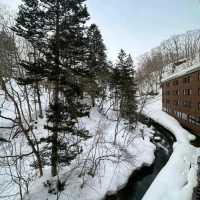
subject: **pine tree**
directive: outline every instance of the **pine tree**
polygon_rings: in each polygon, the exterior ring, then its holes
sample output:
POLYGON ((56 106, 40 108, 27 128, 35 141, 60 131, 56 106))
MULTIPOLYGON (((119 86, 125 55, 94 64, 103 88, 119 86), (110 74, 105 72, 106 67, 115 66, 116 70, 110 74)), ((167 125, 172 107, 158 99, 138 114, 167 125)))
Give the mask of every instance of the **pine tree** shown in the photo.
POLYGON ((116 66, 116 68, 118 71, 118 76, 116 79, 118 80, 120 101, 120 111, 121 117, 122 117, 128 120, 130 125, 131 125, 136 121, 137 111, 137 106, 136 95, 137 87, 135 79, 135 72, 133 64, 133 61, 130 55, 127 56, 123 49, 121 50, 118 57, 118 62, 116 66))
MULTIPOLYGON (((52 144, 51 162, 52 168, 52 176, 57 175, 58 163, 59 161, 60 135, 76 135, 79 137, 88 138, 86 130, 80 130, 76 128, 77 118, 88 114, 89 107, 82 103, 81 99, 83 95, 83 91, 81 81, 84 77, 88 75, 88 70, 86 62, 87 54, 87 39, 84 34, 86 29, 85 24, 89 17, 86 6, 83 4, 86 0, 23 0, 23 5, 20 7, 16 25, 13 29, 18 35, 23 37, 29 41, 35 50, 39 52, 40 56, 36 60, 28 61, 22 61, 21 65, 26 69, 28 79, 34 82, 33 75, 40 80, 45 80, 47 79, 52 86, 53 94, 47 115, 48 123, 46 128, 53 133, 49 139, 52 144)), ((27 79, 22 81, 26 83, 27 79)))
POLYGON ((87 32, 88 46, 88 57, 87 64, 89 68, 89 84, 87 84, 87 90, 91 97, 92 101, 92 105, 94 108, 95 104, 95 98, 98 96, 103 95, 104 87, 103 83, 104 83, 108 71, 107 68, 106 59, 106 55, 105 51, 106 49, 104 44, 103 41, 101 33, 96 24, 91 24, 87 32))
POLYGON ((131 124, 136 121, 137 115, 137 105, 136 96, 137 86, 135 78, 135 72, 133 62, 131 55, 128 55, 128 56, 126 60, 126 64, 123 71, 124 81, 123 86, 124 84, 123 90, 125 98, 125 102, 121 103, 124 104, 125 104, 125 106, 123 110, 123 116, 124 114, 125 118, 128 118, 130 124, 131 124))
POLYGON ((122 107, 121 105, 123 100, 121 99, 125 98, 122 93, 123 85, 123 80, 125 80, 122 76, 123 73, 122 72, 125 65, 125 61, 127 57, 127 56, 124 50, 122 49, 121 49, 118 56, 117 62, 114 69, 113 70, 113 83, 115 103, 116 107, 120 110, 120 114, 121 112, 122 107))

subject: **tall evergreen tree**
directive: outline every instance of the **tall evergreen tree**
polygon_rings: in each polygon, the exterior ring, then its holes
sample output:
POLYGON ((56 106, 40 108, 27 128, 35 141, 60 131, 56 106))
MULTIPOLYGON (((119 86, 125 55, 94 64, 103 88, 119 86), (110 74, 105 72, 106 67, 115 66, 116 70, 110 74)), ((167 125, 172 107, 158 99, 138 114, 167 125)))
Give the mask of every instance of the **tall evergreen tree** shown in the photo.
MULTIPOLYGON (((86 0, 23 0, 23 3, 20 7, 17 19, 17 23, 13 29, 18 35, 23 37, 29 41, 35 50, 40 52, 40 57, 31 61, 22 61, 21 65, 26 69, 28 80, 32 79, 32 75, 41 80, 48 80, 52 86, 53 94, 52 100, 50 103, 48 114, 47 113, 48 125, 45 127, 53 133, 49 139, 52 144, 51 162, 52 168, 52 176, 57 175, 58 170, 60 139, 59 135, 64 134, 64 135, 69 134, 76 135, 79 137, 87 138, 87 132, 83 130, 78 130, 76 126, 77 118, 88 114, 88 106, 84 105, 81 100, 83 92, 82 90, 81 79, 88 74, 88 70, 86 62, 87 54, 87 39, 85 35, 86 28, 85 24, 89 17, 86 6, 83 4, 86 0)), ((22 81, 26 82, 27 79, 22 81)))
POLYGON ((126 97, 124 102, 121 103, 124 104, 125 104, 125 106, 123 110, 123 116, 124 114, 125 118, 128 118, 130 124, 131 124, 136 121, 137 113, 137 105, 136 96, 137 86, 135 78, 135 71, 132 58, 129 54, 126 60, 126 64, 124 68, 123 74, 124 78, 123 79, 125 80, 123 84, 123 90, 124 94, 122 94, 126 97))
POLYGON ((91 24, 87 32, 88 48, 88 57, 87 64, 89 68, 89 85, 87 82, 87 90, 91 97, 92 101, 92 105, 94 108, 95 104, 95 98, 101 94, 102 96, 104 87, 103 83, 107 74, 106 54, 105 52, 106 50, 105 45, 104 45, 101 33, 96 24, 91 24))
POLYGON ((137 105, 136 96, 137 86, 135 78, 135 72, 134 68, 133 61, 130 55, 127 56, 123 49, 121 50, 118 57, 118 61, 116 65, 116 69, 118 70, 118 82, 120 93, 120 109, 121 117, 122 117, 128 120, 130 125, 134 123, 136 121, 137 105))

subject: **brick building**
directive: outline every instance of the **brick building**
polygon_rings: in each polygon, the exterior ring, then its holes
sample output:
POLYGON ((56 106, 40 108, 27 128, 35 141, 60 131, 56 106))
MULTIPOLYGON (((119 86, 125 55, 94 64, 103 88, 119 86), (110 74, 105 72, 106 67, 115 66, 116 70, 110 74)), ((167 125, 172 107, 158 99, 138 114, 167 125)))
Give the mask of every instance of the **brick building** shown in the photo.
POLYGON ((162 81, 162 105, 163 111, 164 111, 168 113, 177 119, 182 125, 190 130, 195 133, 200 135, 200 66, 194 66, 194 67, 184 70, 176 74, 174 74, 162 81))

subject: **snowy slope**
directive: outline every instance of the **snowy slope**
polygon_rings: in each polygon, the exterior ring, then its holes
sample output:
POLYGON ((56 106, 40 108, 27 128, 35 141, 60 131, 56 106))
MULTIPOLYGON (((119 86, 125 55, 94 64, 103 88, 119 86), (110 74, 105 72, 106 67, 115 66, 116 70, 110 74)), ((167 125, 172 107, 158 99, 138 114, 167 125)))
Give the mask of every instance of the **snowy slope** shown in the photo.
MULTIPOLYGON (((20 181, 24 183, 24 181, 30 180, 36 177, 37 171, 33 169, 30 165, 34 160, 34 156, 32 155, 27 156, 26 159, 20 159, 16 160, 14 157, 10 159, 5 159, 1 158, 6 155, 7 156, 11 156, 23 154, 28 154, 33 151, 28 144, 27 139, 22 135, 17 136, 19 137, 12 138, 15 131, 15 129, 12 130, 8 129, 0 128, 0 137, 4 138, 13 142, 8 143, 0 143, 0 199, 10 200, 19 198, 19 185, 20 181), (18 179, 18 175, 22 177, 22 181, 18 179), (10 165, 9 167, 8 162, 10 165), (12 164, 15 163, 15 165, 12 164)), ((0 111, 2 116, 14 119, 16 118, 15 108, 13 104, 9 99, 10 98, 5 98, 4 92, 0 90, 0 111)), ((23 86, 18 86, 14 80, 10 80, 7 85, 7 89, 12 93, 13 92, 17 94, 22 95, 23 90, 23 86)), ((14 124, 9 120, 1 118, 0 121, 0 127, 9 127, 14 124)), ((44 93, 41 99, 43 108, 46 109, 46 104, 47 106, 48 101, 46 93, 44 93)), ((24 100, 22 105, 25 118, 28 115, 28 109, 27 105, 24 100)), ((41 128, 44 124, 44 119, 42 120, 40 119, 41 128)), ((19 106, 18 100, 16 97, 15 99, 19 106)), ((45 134, 46 129, 41 132, 45 134)), ((25 187, 21 189, 25 192, 25 187)), ((33 109, 34 105, 31 105, 33 109)))
MULTIPOLYGON (((64 191, 60 195, 60 199, 77 200, 100 200, 108 193, 113 193, 120 189, 127 183, 128 179, 134 170, 139 168, 144 165, 151 165, 154 160, 155 145, 150 142, 150 138, 152 137, 153 130, 145 125, 138 123, 137 129, 130 132, 126 131, 125 121, 121 119, 118 128, 119 132, 116 138, 116 144, 113 143, 115 135, 116 125, 117 125, 115 112, 108 112, 109 116, 105 116, 99 113, 97 109, 95 108, 91 110, 90 118, 86 117, 79 119, 79 126, 86 128, 93 137, 80 143, 84 151, 68 166, 60 166, 59 176, 60 180, 66 182, 64 191), (93 177, 88 174, 95 160, 100 162, 97 168, 95 176, 93 177), (81 177, 79 176, 83 170, 84 172, 81 177)), ((57 177, 53 179, 50 174, 50 167, 45 166, 44 171, 44 176, 40 179, 37 175, 37 170, 30 166, 33 160, 32 155, 24 160, 23 168, 21 172, 23 177, 26 179, 30 177, 29 195, 25 195, 25 199, 42 200, 46 199, 51 200, 56 198, 54 194, 48 192, 49 188, 44 186, 44 182, 48 180, 52 183, 52 187, 55 187, 57 177)), ((15 167, 8 168, 1 165, 0 172, 0 184, 1 188, 0 193, 0 197, 8 196, 8 200, 17 198, 14 196, 9 196, 19 192, 17 183, 13 182, 8 170, 11 170, 14 175, 16 174, 15 167)), ((1 111, 4 116, 15 118, 15 110, 13 104, 8 100, 4 99, 4 95, 0 96, 1 111)), ((28 153, 32 151, 22 134, 12 142, 17 144, 15 152, 12 153, 15 155, 21 153, 19 152, 28 153)), ((45 137, 49 132, 44 128, 45 118, 32 122, 33 124, 34 131, 38 138, 45 137)), ((43 95, 41 97, 43 110, 47 109, 48 99, 48 94, 43 91, 43 95)), ((1 152, 0 156, 3 156, 9 152, 9 146, 1 145, 1 152)), ((12 83, 13 88, 20 93, 21 90, 13 80, 12 83)), ((5 127, 9 125, 7 120, 1 120, 0 125, 5 127)), ((28 115, 27 105, 23 103, 24 114, 28 115)), ((9 136, 5 130, 1 132, 2 136, 9 136)), ((26 190, 23 187, 23 192, 26 190)), ((43 147, 41 143, 40 148, 43 147)))
MULTIPOLYGON (((83 146, 83 152, 78 159, 73 162, 70 166, 62 168, 59 175, 60 179, 66 181, 66 185, 65 189, 61 194, 60 199, 77 200, 100 200, 107 194, 115 193, 127 183, 128 179, 134 170, 141 167, 143 165, 151 165, 154 160, 154 156, 155 146, 150 142, 150 138, 152 135, 152 130, 144 125, 139 124, 136 130, 128 135, 124 131, 122 122, 119 127, 120 132, 117 138, 117 141, 115 145, 113 144, 116 122, 112 120, 108 120, 105 116, 103 116, 94 108, 91 112, 90 118, 83 118, 80 120, 80 124, 88 129, 91 133, 95 135, 96 131, 100 129, 105 137, 103 143, 98 146, 97 153, 98 156, 106 156, 119 153, 120 157, 107 157, 103 160, 96 176, 92 177, 87 174, 83 177, 79 177, 82 165, 82 162, 89 154, 91 147, 94 143, 95 138, 87 140, 83 146), (140 129, 144 129, 145 137, 143 141, 140 129)), ((26 195, 26 199, 32 200, 55 199, 55 195, 48 193, 48 188, 43 187, 43 183, 48 179, 52 182, 56 180, 51 178, 48 167, 45 171, 45 176, 33 182, 30 190, 30 194, 26 195)))

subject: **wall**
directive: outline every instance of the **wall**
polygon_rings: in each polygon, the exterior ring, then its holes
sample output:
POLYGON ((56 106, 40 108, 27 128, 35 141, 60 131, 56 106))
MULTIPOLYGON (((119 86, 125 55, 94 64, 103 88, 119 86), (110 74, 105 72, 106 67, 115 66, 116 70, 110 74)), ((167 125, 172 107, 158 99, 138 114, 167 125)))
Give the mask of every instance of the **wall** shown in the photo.
POLYGON ((190 74, 188 74, 172 80, 166 81, 162 83, 163 95, 162 101, 163 105, 163 110, 167 112, 174 117, 184 126, 190 129, 195 132, 195 133, 200 135, 200 71, 197 71, 190 74))

